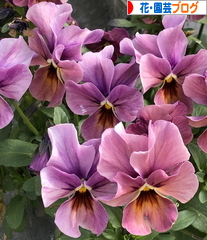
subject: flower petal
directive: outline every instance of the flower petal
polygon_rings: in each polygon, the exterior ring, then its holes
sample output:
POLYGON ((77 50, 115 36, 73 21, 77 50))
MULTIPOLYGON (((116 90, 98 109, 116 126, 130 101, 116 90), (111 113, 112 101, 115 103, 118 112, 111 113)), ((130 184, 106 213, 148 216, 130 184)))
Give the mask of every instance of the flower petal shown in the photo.
POLYGON ((183 26, 187 17, 187 15, 165 15, 162 20, 163 26, 166 28, 170 28, 175 27, 179 25, 179 26, 181 30, 183 26))
POLYGON ((197 74, 190 74, 190 75, 186 77, 184 82, 182 86, 183 88, 183 90, 186 96, 190 97, 191 99, 197 103, 205 105, 207 105, 207 85, 204 76, 197 74))
POLYGON ((11 108, 7 102, 1 97, 0 98, 0 129, 1 129, 8 125, 12 120, 14 116, 13 112, 11 108))
POLYGON ((96 53, 88 52, 83 55, 83 61, 79 62, 80 65, 83 70, 84 74, 83 78, 83 82, 90 82, 94 84, 102 93, 106 97, 109 93, 112 80, 114 73, 114 66, 113 61, 109 59, 102 56, 101 53, 96 53))
POLYGON ((133 152, 130 158, 130 162, 139 175, 145 178, 149 176, 152 172, 159 169, 166 170, 175 165, 181 162, 189 160, 190 155, 188 151, 183 142, 182 138, 178 129, 174 124, 163 120, 159 120, 154 123, 149 125, 149 130, 148 137, 149 141, 148 144, 149 150, 144 152, 133 152))
POLYGON ((92 138, 100 138, 102 134, 107 128, 111 128, 115 126, 120 120, 115 116, 113 110, 112 112, 112 107, 111 109, 107 109, 103 106, 100 108, 86 119, 83 123, 81 127, 81 133, 85 140, 88 140, 92 138))
POLYGON ((80 179, 84 178, 84 179, 88 178, 88 174, 92 167, 95 155, 95 149, 91 144, 90 146, 80 145, 77 138, 77 132, 73 124, 60 124, 55 126, 48 129, 48 133, 52 144, 52 150, 51 157, 48 163, 48 166, 53 166, 57 168, 70 174, 75 173, 80 179))
POLYGON ((89 230, 93 233, 99 235, 103 232, 107 225, 108 219, 107 213, 103 206, 88 193, 87 195, 83 196, 80 195, 81 193, 77 197, 75 194, 73 198, 63 203, 58 209, 55 216, 55 222, 59 229, 65 234, 69 236, 74 238, 78 238, 81 234, 79 230, 79 226, 89 230))
POLYGON ((201 49, 197 54, 189 55, 185 56, 175 67, 173 70, 173 73, 177 76, 180 83, 183 83, 187 75, 196 73, 199 74, 204 74, 202 73, 206 70, 207 62, 207 51, 203 49, 201 49))
POLYGON ((72 11, 72 9, 71 5, 66 3, 58 5, 55 4, 50 2, 41 2, 38 4, 36 4, 29 8, 27 12, 26 17, 30 20, 38 27, 40 34, 46 37, 46 40, 49 44, 49 48, 52 49, 54 45, 55 39, 58 34, 66 22, 72 11))
POLYGON ((143 56, 142 57, 140 61, 140 74, 141 80, 143 87, 144 93, 152 87, 155 87, 161 85, 163 81, 171 72, 171 67, 168 61, 164 60, 166 59, 159 58, 151 54, 147 54, 143 56))
POLYGON ((97 172, 96 172, 85 182, 86 186, 90 186, 92 188, 91 192, 93 196, 95 196, 97 200, 105 201, 111 199, 115 195, 117 188, 116 183, 112 182, 111 182, 107 179, 101 175, 97 172))
POLYGON ((117 117, 120 121, 127 122, 133 121, 136 117, 137 113, 141 107, 143 107, 144 104, 142 95, 137 89, 122 85, 119 85, 114 88, 110 93, 108 97, 108 101, 113 104, 114 108, 114 112, 117 117))
POLYGON ((157 43, 159 47, 161 53, 164 59, 166 59, 171 65, 173 69, 175 67, 177 63, 179 63, 185 54, 188 43, 188 42, 187 38, 183 32, 180 28, 180 26, 176 26, 178 27, 164 29, 164 30, 159 33, 157 39, 157 43))
POLYGON ((185 203, 191 199, 195 194, 198 188, 198 181, 196 175, 194 174, 195 170, 192 164, 193 163, 191 163, 187 161, 180 165, 174 167, 174 168, 170 169, 165 173, 164 171, 160 170, 158 170, 154 172, 149 176, 147 180, 146 180, 148 184, 154 186, 155 188, 154 190, 159 194, 166 196, 170 196, 178 200, 183 203, 185 203))
POLYGON ((71 81, 67 81, 66 84, 66 98, 67 104, 72 111, 77 114, 82 115, 90 115, 97 111, 100 107, 101 102, 105 100, 105 98, 99 90, 95 85, 89 82, 82 84, 77 84, 71 81))
POLYGON ((32 96, 41 101, 49 101, 50 103, 50 107, 52 107, 60 105, 62 101, 63 96, 65 92, 64 86, 63 85, 60 79, 58 78, 57 73, 57 69, 55 68, 51 65, 48 66, 39 68, 35 73, 34 77, 30 86, 29 89, 32 96))
POLYGON ((138 235, 146 235, 151 233, 151 228, 158 232, 164 232, 170 229, 172 225, 176 220, 178 215, 177 209, 174 203, 169 200, 158 195, 154 191, 150 190, 151 191, 142 191, 137 199, 128 205, 126 207, 123 212, 122 226, 128 230, 131 234, 138 235))
POLYGON ((136 63, 128 64, 124 63, 120 63, 115 66, 114 76, 112 81, 111 88, 112 89, 117 86, 121 84, 124 85, 131 87, 134 87, 137 76, 138 78, 139 70, 139 65, 136 63))
POLYGON ((32 79, 32 75, 29 69, 26 65, 22 64, 17 64, 17 65, 10 68, 0 68, 1 75, 0 76, 0 94, 8 98, 19 100, 27 90, 30 84, 32 79))
POLYGON ((116 133, 114 129, 111 128, 111 129, 104 130, 106 131, 102 134, 101 146, 100 144, 100 159, 99 163, 97 167, 99 173, 107 178, 111 181, 113 181, 113 178, 116 176, 117 172, 122 172, 135 177, 137 176, 137 174, 131 166, 129 162, 129 157, 131 153, 131 152, 124 140, 116 133))
POLYGON ((206 153, 207 153, 207 130, 206 130, 198 137, 197 141, 200 148, 206 153))
POLYGON ((31 51, 27 44, 24 40, 22 36, 21 35, 18 39, 14 38, 6 38, 1 40, 0 43, 0 49, 2 49, 5 51, 0 51, 0 66, 2 67, 9 68, 21 63, 27 66, 29 66, 30 63, 34 53, 35 52, 31 51), (21 52, 20 50, 21 48, 21 52))
POLYGON ((132 40, 134 47, 138 53, 142 56, 149 53, 155 55, 153 56, 162 57, 160 51, 158 47, 157 41, 157 37, 156 35, 146 34, 142 34, 136 33, 136 35, 134 39, 132 40))
POLYGON ((61 198, 68 197, 74 192, 75 188, 76 188, 82 184, 82 181, 74 174, 69 174, 58 169, 52 166, 48 166, 41 170, 40 174, 42 187, 42 196, 43 202, 45 207, 47 207, 56 201, 61 198))

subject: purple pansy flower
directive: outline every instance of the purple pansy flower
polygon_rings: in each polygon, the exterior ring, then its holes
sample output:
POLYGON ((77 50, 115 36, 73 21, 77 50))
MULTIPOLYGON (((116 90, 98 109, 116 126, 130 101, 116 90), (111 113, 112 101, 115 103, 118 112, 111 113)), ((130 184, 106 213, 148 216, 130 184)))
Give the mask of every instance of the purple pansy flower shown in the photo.
POLYGON ((143 96, 137 89, 133 87, 138 74, 138 67, 136 63, 121 63, 114 66, 113 61, 110 59, 113 53, 113 46, 109 46, 104 48, 101 52, 97 53, 89 52, 83 55, 83 60, 79 63, 82 68, 84 73, 83 80, 84 84, 77 84, 73 82, 68 82, 66 85, 66 100, 68 105, 73 112, 80 115, 90 115, 82 124, 81 133, 85 139, 96 138, 101 137, 102 132, 107 128, 115 126, 120 121, 128 122, 134 120, 138 111, 143 105, 143 96))
POLYGON ((26 16, 37 26, 33 31, 34 36, 29 38, 29 47, 37 53, 32 60, 32 65, 40 65, 40 68, 36 70, 33 80, 30 87, 30 92, 36 99, 50 102, 49 106, 52 107, 60 105, 65 92, 65 81, 73 81, 77 82, 81 81, 83 75, 81 67, 77 63, 76 61, 82 60, 81 48, 84 43, 89 43, 99 41, 103 35, 103 30, 97 30, 91 31, 87 29, 82 29, 74 25, 70 25, 63 28, 64 25, 71 16, 72 8, 70 4, 55 5, 54 3, 41 2, 29 8, 26 16))
POLYGON ((149 123, 148 136, 127 134, 120 122, 114 129, 108 129, 103 133, 100 148, 100 160, 98 166, 99 173, 112 181, 116 182, 118 186, 117 192, 115 196, 111 201, 107 203, 113 206, 125 206, 123 213, 122 226, 135 235, 146 235, 150 233, 152 228, 158 232, 164 232, 170 229, 176 220, 178 215, 177 208, 174 202, 167 197, 171 197, 185 203, 193 197, 198 188, 198 182, 193 165, 188 160, 190 155, 184 144, 178 129, 174 124, 163 120, 159 120, 154 123, 149 123))
POLYGON ((115 62, 119 56, 120 56, 124 55, 120 53, 120 48, 119 44, 121 40, 125 38, 129 38, 129 34, 128 33, 125 29, 121 28, 113 28, 111 31, 105 32, 100 42, 91 44, 87 44, 86 47, 90 50, 94 52, 98 52, 102 50, 105 46, 109 45, 113 45, 114 47, 114 52, 112 58, 113 61, 115 62))
POLYGON ((5 100, 1 96, 19 101, 28 88, 30 84, 32 79, 32 75, 29 69, 29 65, 34 53, 30 50, 28 46, 22 37, 17 38, 19 39, 14 39, 10 38, 6 39, 2 39, 0 42, 0 50, 1 48, 0 57, 0 115, 0 128, 2 128, 9 124, 13 118, 13 112, 11 108, 5 100))
POLYGON ((189 126, 189 121, 187 117, 187 107, 181 102, 176 102, 175 104, 171 104, 155 105, 150 105, 146 106, 138 111, 137 117, 134 123, 129 124, 127 128, 126 127, 126 132, 129 133, 141 135, 148 135, 148 126, 150 121, 153 123, 158 120, 162 120, 169 121, 175 124, 178 128, 185 144, 187 144, 192 141, 193 136, 190 125, 189 126))
POLYGON ((99 199, 105 201, 109 200, 114 196, 116 189, 116 185, 108 180, 97 172, 97 166, 99 159, 99 155, 98 148, 101 141, 93 139, 79 146, 76 129, 72 124, 61 124, 53 127, 49 128, 48 132, 52 146, 52 152, 51 157, 46 167, 40 172, 42 187, 42 195, 44 206, 47 207, 53 203, 58 199, 68 197, 69 199, 62 203, 55 214, 55 222, 59 229, 66 235, 76 238, 80 236, 79 226, 89 230, 95 234, 100 235, 104 230, 107 225, 108 219, 107 213, 103 206, 99 203, 99 199))

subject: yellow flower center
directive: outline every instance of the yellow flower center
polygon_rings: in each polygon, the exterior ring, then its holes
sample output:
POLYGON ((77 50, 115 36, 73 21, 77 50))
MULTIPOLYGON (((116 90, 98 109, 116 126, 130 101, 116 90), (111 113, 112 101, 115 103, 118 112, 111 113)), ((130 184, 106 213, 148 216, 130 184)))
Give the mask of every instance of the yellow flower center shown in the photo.
POLYGON ((165 82, 170 83, 174 80, 177 81, 177 76, 176 75, 171 73, 171 74, 168 75, 164 80, 165 82))
POLYGON ((78 191, 81 193, 83 193, 87 191, 87 188, 84 186, 82 186, 78 191))

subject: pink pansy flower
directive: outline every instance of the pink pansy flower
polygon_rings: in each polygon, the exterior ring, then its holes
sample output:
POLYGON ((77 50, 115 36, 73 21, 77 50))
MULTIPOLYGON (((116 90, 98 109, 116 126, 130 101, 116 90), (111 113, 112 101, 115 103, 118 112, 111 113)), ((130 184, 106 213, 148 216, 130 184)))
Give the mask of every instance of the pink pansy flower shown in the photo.
POLYGON ((106 204, 114 206, 125 206, 123 213, 122 226, 135 235, 146 235, 150 233, 152 228, 158 232, 164 232, 170 229, 176 220, 178 215, 177 208, 174 202, 167 197, 171 197, 183 203, 185 203, 193 197, 198 188, 198 180, 194 173, 195 169, 189 160, 190 155, 184 144, 178 129, 174 124, 163 120, 158 120, 153 123, 149 123, 148 136, 129 134, 126 133, 121 122, 113 128, 108 129, 103 133, 100 148, 100 161, 98 165, 98 170, 100 174, 112 181, 116 182, 118 186, 117 192, 114 198, 106 204))
POLYGON ((148 133, 148 126, 150 121, 153 123, 158 120, 164 120, 169 121, 175 124, 178 128, 185 144, 187 144, 192 141, 193 136, 190 125, 189 126, 189 121, 187 117, 187 107, 181 102, 177 102, 174 104, 152 105, 145 106, 145 107, 140 109, 138 112, 137 117, 134 123, 129 124, 127 128, 126 127, 126 132, 129 133, 143 135, 141 134, 147 135, 148 133))
POLYGON ((83 122, 81 130, 83 137, 87 140, 91 138, 100 138, 103 131, 107 128, 115 126, 120 121, 128 122, 134 120, 138 111, 143 105, 143 95, 134 87, 135 81, 138 75, 138 68, 136 63, 121 63, 114 66, 111 56, 113 55, 114 46, 108 46, 98 53, 89 52, 83 55, 83 60, 79 64, 82 68, 84 73, 83 80, 84 84, 77 84, 73 82, 68 82, 66 86, 66 100, 69 107, 74 113, 81 115, 89 115, 89 117, 83 122))
POLYGON ((185 77, 193 73, 202 74, 206 68, 207 62, 207 51, 203 49, 198 52, 197 54, 185 56, 186 49, 188 44, 188 40, 182 30, 181 30, 179 26, 165 29, 157 35, 143 34, 136 34, 136 36, 133 40, 127 39, 127 41, 122 40, 120 44, 123 53, 128 54, 136 55, 136 60, 140 65, 140 76, 143 87, 143 91, 144 93, 153 87, 160 87, 155 96, 154 100, 155 104, 175 103, 178 100, 183 102, 188 108, 188 113, 192 113, 193 105, 192 100, 183 93, 182 85, 185 79, 185 77))
POLYGON ((80 29, 78 26, 70 25, 63 28, 64 25, 70 17, 72 10, 72 8, 70 4, 55 5, 54 3, 42 2, 30 7, 26 15, 37 27, 33 31, 34 36, 29 38, 29 47, 37 53, 32 60, 32 65, 40 65, 40 68, 36 70, 30 88, 31 94, 38 100, 50 102, 49 106, 52 107, 60 105, 62 101, 65 91, 65 82, 70 81, 78 82, 82 80, 83 74, 81 67, 77 63, 77 61, 82 60, 81 50, 84 43, 89 43, 100 40, 103 34, 103 30, 97 30, 91 31, 87 29, 80 29))
POLYGON ((3 128, 10 123, 13 118, 13 112, 11 108, 5 100, 1 96, 19 101, 28 88, 30 84, 32 79, 32 75, 29 69, 29 65, 34 53, 30 50, 28 46, 22 37, 17 38, 19 39, 14 39, 10 38, 6 39, 2 39, 0 42, 0 90, 0 128, 3 128))
POLYGON ((48 132, 52 146, 52 151, 51 156, 47 165, 40 173, 42 186, 42 195, 44 206, 47 207, 59 199, 68 197, 68 199, 60 205, 55 215, 55 223, 62 232, 67 235, 74 238, 78 238, 81 234, 79 230, 79 226, 89 230, 95 234, 99 235, 103 232, 107 225, 108 220, 108 216, 106 211, 99 201, 108 201, 114 196, 116 189, 116 184, 111 182, 97 172, 97 166, 99 159, 99 155, 98 148, 101 140, 91 140, 80 146, 77 137, 77 133, 73 124, 60 124, 53 127, 49 128, 48 132))

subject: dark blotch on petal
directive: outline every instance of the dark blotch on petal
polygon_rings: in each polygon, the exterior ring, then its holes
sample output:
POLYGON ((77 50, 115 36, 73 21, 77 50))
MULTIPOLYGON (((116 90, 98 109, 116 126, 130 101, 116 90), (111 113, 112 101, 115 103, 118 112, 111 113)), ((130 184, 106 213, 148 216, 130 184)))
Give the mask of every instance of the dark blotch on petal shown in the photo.
POLYGON ((93 201, 94 201, 92 197, 90 192, 87 189, 85 192, 81 192, 77 191, 73 197, 71 204, 72 202, 72 210, 74 211, 78 211, 79 209, 84 207, 87 211, 93 211, 93 201))
POLYGON ((163 96, 166 103, 171 104, 172 104, 179 100, 178 93, 178 88, 177 84, 180 84, 178 83, 173 79, 171 82, 165 82, 165 83, 162 89, 163 96))
POLYGON ((115 126, 117 122, 113 112, 112 108, 108 109, 104 106, 100 109, 100 113, 98 115, 98 125, 99 125, 104 129, 110 128, 115 126))

